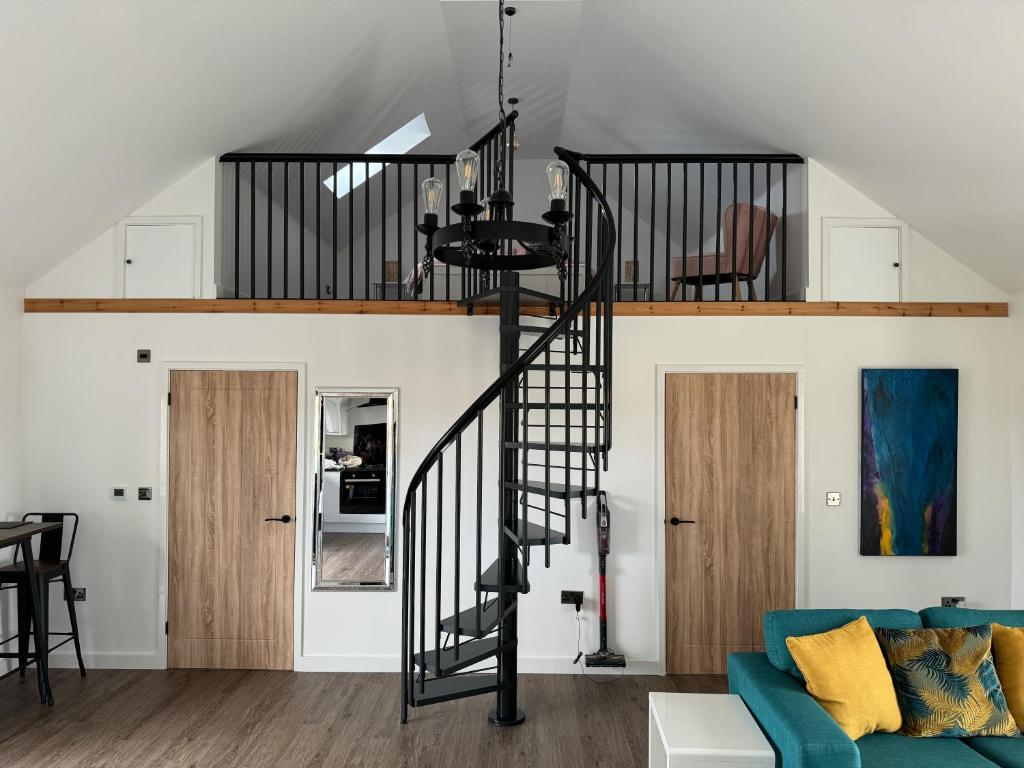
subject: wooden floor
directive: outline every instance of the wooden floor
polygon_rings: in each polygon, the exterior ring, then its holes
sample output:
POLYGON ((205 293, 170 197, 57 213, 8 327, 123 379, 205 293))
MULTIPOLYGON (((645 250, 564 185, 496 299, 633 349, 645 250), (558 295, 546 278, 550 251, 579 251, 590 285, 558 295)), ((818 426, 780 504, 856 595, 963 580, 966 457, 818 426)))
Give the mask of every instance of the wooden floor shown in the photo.
POLYGON ((481 696, 412 711, 409 724, 400 726, 398 675, 181 670, 167 671, 91 671, 84 680, 74 670, 53 670, 54 707, 40 707, 33 677, 0 681, 0 720, 3 737, 2 760, 5 768, 166 768, 185 766, 200 768, 454 767, 503 766, 578 768, 646 766, 648 691, 725 692, 725 678, 708 676, 664 677, 628 676, 600 685, 578 675, 520 675, 520 701, 528 720, 517 728, 497 729, 485 721, 494 696, 481 696))
POLYGON ((322 554, 323 560, 322 579, 363 582, 385 582, 385 535, 381 533, 340 533, 324 532, 322 540, 322 554))

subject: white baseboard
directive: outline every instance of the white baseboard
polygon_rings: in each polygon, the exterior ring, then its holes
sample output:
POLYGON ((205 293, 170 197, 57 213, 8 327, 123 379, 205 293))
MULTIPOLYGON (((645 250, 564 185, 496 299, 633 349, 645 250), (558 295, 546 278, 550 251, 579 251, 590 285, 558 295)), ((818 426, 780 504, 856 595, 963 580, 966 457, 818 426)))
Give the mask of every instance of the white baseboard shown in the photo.
MULTIPOLYGON (((87 669, 165 669, 163 658, 154 653, 85 652, 82 657, 87 669)), ((77 659, 73 651, 67 652, 63 651, 49 654, 49 664, 51 668, 78 668, 77 659)))
MULTIPOLYGON (((298 657, 295 661, 295 670, 305 672, 400 672, 400 658, 392 656, 344 656, 322 655, 298 657)), ((582 665, 572 665, 572 658, 548 657, 520 657, 518 661, 518 672, 530 674, 583 674, 582 665)), ((621 673, 632 675, 664 675, 657 661, 627 659, 627 666, 621 673)), ((591 668, 584 671, 589 675, 620 675, 619 669, 591 668)))

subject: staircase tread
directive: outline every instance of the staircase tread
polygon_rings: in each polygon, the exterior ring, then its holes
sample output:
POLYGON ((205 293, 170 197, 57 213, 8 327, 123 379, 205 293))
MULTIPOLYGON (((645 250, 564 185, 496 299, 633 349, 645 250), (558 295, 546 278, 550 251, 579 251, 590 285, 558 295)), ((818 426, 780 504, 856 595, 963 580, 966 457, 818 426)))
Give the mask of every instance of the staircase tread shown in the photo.
POLYGON ((424 683, 424 692, 420 694, 420 684, 417 680, 412 687, 413 698, 411 703, 415 706, 429 704, 498 691, 497 673, 484 673, 427 679, 424 683))
POLYGON ((567 365, 558 362, 549 364, 543 363, 531 363, 526 366, 528 370, 533 370, 542 371, 549 370, 553 372, 565 371, 574 372, 583 372, 604 373, 604 366, 587 365, 575 363, 571 363, 567 365))
MULTIPOLYGON (((507 287, 503 290, 520 294, 520 306, 546 306, 552 304, 562 306, 564 301, 561 297, 523 287, 513 288, 507 287)), ((464 298, 458 301, 459 306, 498 304, 503 288, 499 286, 495 286, 464 298)))
MULTIPOLYGON (((549 482, 550 496, 577 498, 585 496, 595 496, 597 492, 595 488, 572 485, 566 486, 561 483, 549 482)), ((542 479, 533 478, 527 481, 525 485, 521 482, 505 482, 505 488, 533 493, 546 494, 545 483, 542 479)))
POLYGON ((527 521, 526 526, 527 535, 523 537, 523 521, 519 519, 516 526, 517 534, 521 542, 525 537, 527 546, 535 546, 542 545, 549 540, 551 544, 560 545, 565 543, 564 533, 554 529, 549 529, 542 525, 531 521, 527 521))
POLYGON ((456 616, 447 617, 440 622, 443 630, 451 634, 480 638, 490 633, 499 623, 499 614, 498 601, 494 600, 481 608, 481 626, 477 627, 477 611, 475 605, 462 611, 456 616))
MULTIPOLYGON (((454 645, 441 650, 440 674, 450 674, 478 663, 497 654, 499 639, 496 635, 480 639, 461 642, 459 646, 459 655, 457 660, 454 645)), ((424 667, 433 674, 439 674, 436 664, 437 655, 435 650, 427 650, 424 654, 416 654, 416 661, 418 666, 424 667)))
MULTIPOLYGON (((572 442, 567 444, 563 443, 552 443, 548 446, 552 452, 558 452, 567 450, 581 452, 585 450, 588 452, 596 450, 601 451, 605 449, 601 444, 587 443, 585 449, 583 443, 572 442)), ((546 446, 545 441, 528 440, 527 447, 532 450, 544 450, 546 446)), ((515 441, 513 442, 505 442, 503 447, 518 449, 522 449, 523 445, 522 441, 515 441)))
MULTIPOLYGON (((499 561, 495 560, 492 564, 485 569, 481 575, 480 588, 485 591, 496 592, 500 586, 499 571, 499 561)), ((529 592, 529 584, 527 579, 524 589, 524 582, 522 568, 522 563, 516 562, 516 581, 513 587, 514 588, 508 591, 525 592, 529 592)))

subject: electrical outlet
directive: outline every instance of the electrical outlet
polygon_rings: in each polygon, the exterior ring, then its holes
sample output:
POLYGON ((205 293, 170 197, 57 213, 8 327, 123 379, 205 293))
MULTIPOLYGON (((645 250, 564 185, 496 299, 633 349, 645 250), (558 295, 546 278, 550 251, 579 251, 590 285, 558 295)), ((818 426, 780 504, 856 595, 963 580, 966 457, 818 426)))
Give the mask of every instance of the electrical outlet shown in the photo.
POLYGON ((841 505, 841 492, 826 492, 826 506, 836 507, 841 505))
POLYGON ((941 607, 958 607, 959 603, 965 602, 964 596, 945 596, 941 597, 941 607))
POLYGON ((82 602, 86 601, 86 588, 82 587, 73 587, 72 590, 72 597, 74 601, 82 602))
POLYGON ((151 357, 151 350, 147 349, 137 349, 137 363, 150 363, 152 358, 151 357))
POLYGON ((578 613, 581 609, 583 600, 583 592, 574 590, 561 590, 561 604, 570 605, 574 605, 578 613))
POLYGON ((138 500, 143 501, 147 501, 152 500, 153 496, 153 491, 151 487, 138 487, 138 500))
POLYGON ((112 499, 120 501, 126 500, 127 496, 127 491, 126 487, 114 487, 112 490, 112 499))

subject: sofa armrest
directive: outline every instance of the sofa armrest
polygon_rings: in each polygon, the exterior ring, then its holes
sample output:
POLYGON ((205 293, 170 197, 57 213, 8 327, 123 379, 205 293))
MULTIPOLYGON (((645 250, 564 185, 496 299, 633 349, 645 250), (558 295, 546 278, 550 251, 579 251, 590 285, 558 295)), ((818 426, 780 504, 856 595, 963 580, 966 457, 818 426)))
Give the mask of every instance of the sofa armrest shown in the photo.
POLYGON ((778 754, 777 764, 783 768, 860 768, 860 754, 856 745, 806 691, 803 685, 790 675, 773 667, 764 653, 733 653, 728 658, 729 692, 739 694, 778 754))

